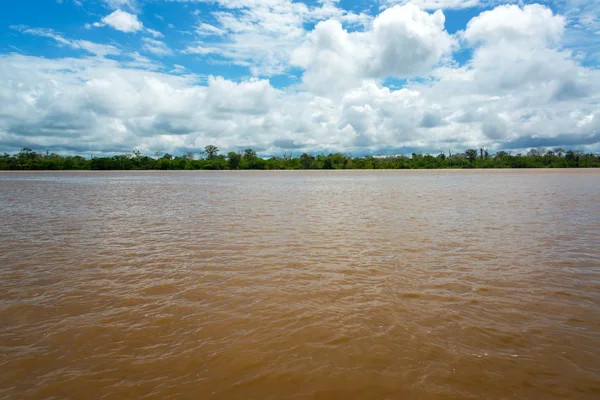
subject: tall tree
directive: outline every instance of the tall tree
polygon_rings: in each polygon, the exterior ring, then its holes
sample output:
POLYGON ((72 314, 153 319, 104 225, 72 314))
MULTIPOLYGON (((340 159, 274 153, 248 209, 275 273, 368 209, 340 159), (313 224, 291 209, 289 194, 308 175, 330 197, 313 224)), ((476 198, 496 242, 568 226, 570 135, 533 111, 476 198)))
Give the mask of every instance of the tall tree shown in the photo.
POLYGON ((205 152, 208 160, 211 160, 217 157, 219 152, 219 150, 216 146, 212 145, 207 145, 204 149, 205 152))
POLYGON ((473 149, 469 149, 465 151, 465 156, 467 159, 471 164, 474 162, 477 157, 477 150, 473 149))
POLYGON ((38 157, 38 154, 31 149, 29 148, 24 148, 18 153, 17 157, 22 160, 32 160, 38 157))
POLYGON ((242 159, 241 155, 235 152, 229 152, 228 155, 228 161, 229 169, 235 170, 239 169, 242 159))
POLYGON ((303 153, 300 157, 300 163, 303 169, 311 169, 313 163, 314 157, 306 153, 303 153))
POLYGON ((256 158, 257 157, 257 153, 252 149, 248 148, 249 149, 245 149, 243 153, 243 159, 246 161, 250 161, 256 158))
POLYGON ((555 148, 554 151, 558 156, 558 157, 562 158, 562 157, 565 152, 565 150, 561 148, 555 148))

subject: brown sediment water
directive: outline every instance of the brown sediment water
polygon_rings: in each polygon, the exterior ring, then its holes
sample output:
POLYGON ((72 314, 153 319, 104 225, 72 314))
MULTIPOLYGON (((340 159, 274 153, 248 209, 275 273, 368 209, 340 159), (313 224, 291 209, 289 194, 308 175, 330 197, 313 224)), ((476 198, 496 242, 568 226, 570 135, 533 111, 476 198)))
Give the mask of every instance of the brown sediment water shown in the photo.
POLYGON ((0 398, 15 399, 467 399, 600 399, 600 170, 476 171, 65 172, 0 173, 0 398))

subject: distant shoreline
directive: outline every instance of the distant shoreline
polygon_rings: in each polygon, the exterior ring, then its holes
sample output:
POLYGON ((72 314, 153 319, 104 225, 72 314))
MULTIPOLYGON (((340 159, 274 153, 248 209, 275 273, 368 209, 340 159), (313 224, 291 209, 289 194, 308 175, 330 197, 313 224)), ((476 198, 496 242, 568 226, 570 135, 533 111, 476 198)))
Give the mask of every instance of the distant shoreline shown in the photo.
POLYGON ((547 169, 600 168, 600 154, 586 153, 558 148, 545 151, 531 150, 526 154, 512 154, 501 151, 492 155, 483 149, 469 149, 462 153, 441 153, 437 155, 412 153, 411 157, 405 156, 373 156, 355 157, 340 153, 311 155, 304 153, 297 158, 285 153, 282 157, 261 158, 251 149, 221 155, 215 146, 207 146, 200 154, 188 153, 183 156, 173 156, 169 154, 157 153, 155 157, 146 156, 135 150, 130 154, 115 155, 110 157, 100 157, 64 156, 47 152, 42 154, 26 148, 14 155, 5 154, 0 156, 0 170, 33 170, 37 171, 78 170, 90 171, 95 170, 111 171, 150 170, 158 171, 163 170, 402 170, 433 169, 438 170, 455 169, 547 169))
POLYGON ((328 172, 332 173, 339 172, 421 172, 429 171, 434 172, 509 172, 526 171, 531 172, 535 171, 544 172, 600 172, 600 167, 567 167, 565 168, 423 168, 401 169, 300 169, 271 169, 259 170, 245 169, 231 170, 227 169, 223 170, 204 170, 200 169, 192 170, 176 170, 172 169, 168 170, 152 169, 128 169, 98 170, 86 169, 56 170, 48 169, 26 170, 0 170, 0 174, 13 173, 107 173, 113 172, 118 173, 126 172, 137 173, 167 173, 174 172, 197 173, 242 173, 247 172, 252 173, 299 172, 328 172))

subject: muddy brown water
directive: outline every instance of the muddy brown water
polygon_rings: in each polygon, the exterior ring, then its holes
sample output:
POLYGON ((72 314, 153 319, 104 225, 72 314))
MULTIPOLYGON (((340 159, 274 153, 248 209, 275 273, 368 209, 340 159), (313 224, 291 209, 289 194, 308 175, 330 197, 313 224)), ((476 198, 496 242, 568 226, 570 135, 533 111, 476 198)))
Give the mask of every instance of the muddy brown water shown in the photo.
POLYGON ((0 397, 8 399, 484 399, 600 399, 600 170, 512 170, 508 171, 333 171, 231 172, 35 172, 0 173, 0 397))

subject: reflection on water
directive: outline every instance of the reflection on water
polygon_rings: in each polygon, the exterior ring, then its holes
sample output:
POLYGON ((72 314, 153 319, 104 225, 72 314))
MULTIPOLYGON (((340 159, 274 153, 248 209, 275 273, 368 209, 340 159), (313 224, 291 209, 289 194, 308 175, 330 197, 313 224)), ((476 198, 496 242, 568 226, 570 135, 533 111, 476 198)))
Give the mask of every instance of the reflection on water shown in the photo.
POLYGON ((2 173, 0 181, 0 398, 300 399, 504 399, 600 399, 600 171, 442 171, 230 172, 2 173))

